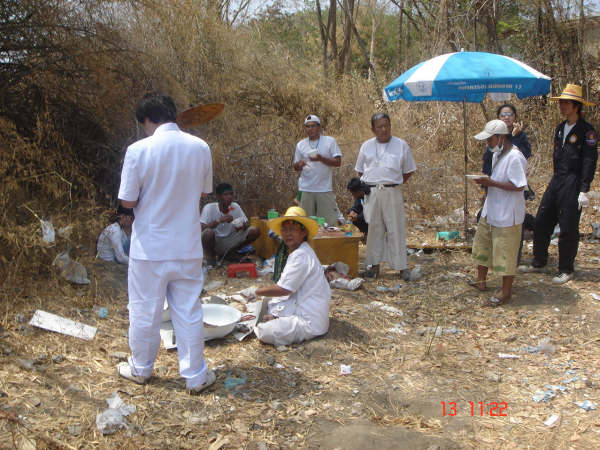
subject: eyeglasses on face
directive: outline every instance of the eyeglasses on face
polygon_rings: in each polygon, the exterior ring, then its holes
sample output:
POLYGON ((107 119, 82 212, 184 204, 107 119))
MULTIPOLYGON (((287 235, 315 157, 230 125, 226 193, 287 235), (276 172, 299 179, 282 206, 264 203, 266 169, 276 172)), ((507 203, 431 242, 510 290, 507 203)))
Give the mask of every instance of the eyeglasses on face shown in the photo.
POLYGON ((502 112, 500 115, 500 117, 512 117, 514 114, 511 112, 502 112))
POLYGON ((307 124, 303 126, 305 126, 305 128, 315 128, 319 127, 319 124, 307 124))

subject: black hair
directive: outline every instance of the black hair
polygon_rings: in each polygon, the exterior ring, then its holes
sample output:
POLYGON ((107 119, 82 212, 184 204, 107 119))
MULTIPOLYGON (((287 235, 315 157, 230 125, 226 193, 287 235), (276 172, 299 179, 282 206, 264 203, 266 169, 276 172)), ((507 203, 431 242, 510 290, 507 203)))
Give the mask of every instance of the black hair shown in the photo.
POLYGON ((511 109, 516 119, 517 115, 517 111, 515 106, 511 104, 507 103, 502 104, 497 110, 497 115, 496 113, 497 118, 500 118, 500 113, 503 108, 507 107, 511 109))
POLYGON ((215 191, 217 195, 221 195, 228 191, 233 191, 233 188, 231 184, 225 183, 221 183, 216 186, 215 191))
POLYGON ((371 128, 374 128, 374 125, 377 120, 385 118, 391 125, 391 120, 388 114, 384 113, 376 113, 372 115, 371 120, 371 128))
POLYGON ((285 220, 281 223, 281 226, 287 222, 292 222, 300 227, 302 231, 303 230, 307 232, 306 233, 304 237, 304 241, 308 241, 308 231, 304 225, 300 222, 297 221, 292 218, 285 220))
POLYGON ((175 104, 170 96, 154 92, 144 95, 139 102, 136 109, 136 118, 139 123, 144 123, 147 117, 152 123, 157 124, 176 121, 177 112, 175 104))
POLYGON ((370 193, 370 187, 367 185, 357 177, 353 177, 349 182, 347 186, 347 189, 352 192, 362 191, 363 192, 367 195, 371 194, 370 193))
POLYGON ((583 103, 575 100, 571 100, 571 101, 573 104, 577 111, 578 116, 580 116, 582 115, 582 111, 583 103))
POLYGON ((121 214, 129 216, 134 216, 134 214, 133 209, 129 208, 126 208, 121 205, 119 205, 116 213, 117 215, 121 215, 121 214))

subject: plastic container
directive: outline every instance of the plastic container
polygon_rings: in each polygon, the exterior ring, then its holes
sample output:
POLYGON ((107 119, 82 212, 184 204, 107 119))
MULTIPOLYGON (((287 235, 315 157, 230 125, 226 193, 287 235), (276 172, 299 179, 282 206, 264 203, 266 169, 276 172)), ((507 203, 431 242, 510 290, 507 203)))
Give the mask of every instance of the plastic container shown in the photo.
POLYGON ((316 220, 319 226, 323 227, 325 223, 325 218, 323 217, 316 217, 316 220))
POLYGON ((352 223, 350 219, 346 219, 344 227, 345 235, 348 236, 352 236, 352 223))
POLYGON ((267 218, 270 219, 276 218, 280 216, 279 215, 277 211, 274 209, 272 208, 268 210, 267 214, 267 218))

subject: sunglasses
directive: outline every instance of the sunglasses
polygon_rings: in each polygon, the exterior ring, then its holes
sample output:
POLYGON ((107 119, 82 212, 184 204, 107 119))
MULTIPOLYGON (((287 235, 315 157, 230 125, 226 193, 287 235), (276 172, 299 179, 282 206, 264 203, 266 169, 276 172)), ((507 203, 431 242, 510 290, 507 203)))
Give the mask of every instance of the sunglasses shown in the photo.
POLYGON ((303 126, 305 126, 305 128, 316 128, 320 126, 319 124, 307 124, 303 126))
POLYGON ((512 117, 514 114, 511 112, 504 112, 500 114, 500 117, 512 117))

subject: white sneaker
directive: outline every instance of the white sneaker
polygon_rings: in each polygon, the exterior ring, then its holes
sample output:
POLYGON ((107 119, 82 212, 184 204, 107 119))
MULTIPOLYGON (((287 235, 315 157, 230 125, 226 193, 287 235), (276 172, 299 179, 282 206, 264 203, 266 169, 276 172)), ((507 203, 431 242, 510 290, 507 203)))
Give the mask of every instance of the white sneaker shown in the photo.
POLYGON ((188 389, 189 394, 198 394, 200 393, 207 388, 215 383, 216 380, 216 376, 213 370, 207 370, 206 379, 205 383, 204 383, 199 386, 192 389, 188 389))
POLYGON ((552 279, 553 283, 558 284, 563 284, 569 281, 574 278, 574 273, 560 273, 560 274, 556 276, 552 279))
POLYGON ((131 365, 127 362, 120 362, 117 367, 118 374, 122 377, 138 384, 143 384, 147 383, 150 377, 137 376, 132 374, 131 365))

